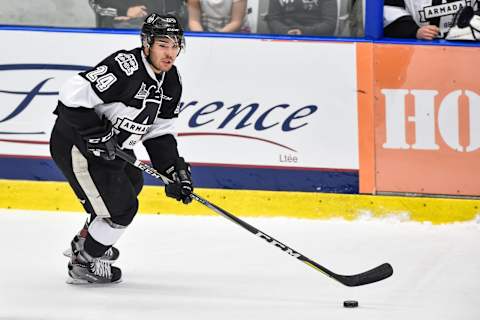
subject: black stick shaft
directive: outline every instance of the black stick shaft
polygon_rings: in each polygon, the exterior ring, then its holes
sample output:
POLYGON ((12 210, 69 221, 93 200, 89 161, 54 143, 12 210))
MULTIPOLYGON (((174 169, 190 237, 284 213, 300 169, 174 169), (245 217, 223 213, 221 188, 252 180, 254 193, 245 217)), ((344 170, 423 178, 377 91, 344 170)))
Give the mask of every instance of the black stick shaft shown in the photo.
MULTIPOLYGON (((353 275, 340 275, 333 272, 272 237, 230 213, 196 194, 192 192, 191 197, 198 202, 224 217, 240 226, 253 234, 278 248, 309 266, 329 277, 347 286, 359 286, 379 281, 389 277, 393 274, 393 269, 390 264, 385 263, 375 268, 359 274, 353 275)), ((160 180, 167 184, 174 182, 150 166, 132 156, 118 148, 116 154, 130 164, 160 180)))

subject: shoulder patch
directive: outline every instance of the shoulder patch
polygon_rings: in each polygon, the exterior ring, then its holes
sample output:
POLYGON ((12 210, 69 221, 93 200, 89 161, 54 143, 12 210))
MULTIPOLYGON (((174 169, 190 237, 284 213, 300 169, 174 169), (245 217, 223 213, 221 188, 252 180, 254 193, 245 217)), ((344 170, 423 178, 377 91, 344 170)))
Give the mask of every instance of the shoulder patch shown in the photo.
POLYGON ((134 55, 135 54, 122 53, 120 53, 116 55, 115 60, 119 65, 121 69, 127 76, 131 76, 133 73, 139 69, 138 63, 134 55))

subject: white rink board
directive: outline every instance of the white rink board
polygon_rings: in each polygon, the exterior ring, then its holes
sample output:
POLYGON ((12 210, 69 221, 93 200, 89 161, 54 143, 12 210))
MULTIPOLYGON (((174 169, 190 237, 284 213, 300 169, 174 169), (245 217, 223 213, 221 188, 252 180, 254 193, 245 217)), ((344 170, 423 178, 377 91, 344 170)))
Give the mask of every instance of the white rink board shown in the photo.
MULTIPOLYGON (((192 162, 241 165, 349 169, 358 169, 358 140, 355 43, 276 41, 249 39, 187 37, 187 50, 176 60, 184 85, 182 101, 185 107, 178 122, 179 143, 182 154, 192 162), (241 108, 256 104, 256 109, 246 118, 248 109, 226 122, 233 106, 238 104, 241 108), (216 108, 206 106, 216 102, 216 108)), ((137 35, 12 31, 2 30, 0 38, 11 49, 3 50, 0 60, 0 96, 3 105, 0 111, 0 140, 12 140, 47 141, 55 118, 51 113, 56 104, 57 95, 54 94, 65 79, 80 71, 76 70, 53 70, 48 66, 41 70, 18 70, 27 64, 77 66, 93 66, 117 49, 132 49, 140 43, 137 35), (37 95, 22 109, 18 107, 28 93, 45 80, 37 95), (9 70, 5 70, 5 65, 16 64, 9 70)), ((31 156, 48 156, 48 146, 0 142, 1 154, 31 156)), ((139 156, 146 160, 147 154, 141 149, 139 156)))

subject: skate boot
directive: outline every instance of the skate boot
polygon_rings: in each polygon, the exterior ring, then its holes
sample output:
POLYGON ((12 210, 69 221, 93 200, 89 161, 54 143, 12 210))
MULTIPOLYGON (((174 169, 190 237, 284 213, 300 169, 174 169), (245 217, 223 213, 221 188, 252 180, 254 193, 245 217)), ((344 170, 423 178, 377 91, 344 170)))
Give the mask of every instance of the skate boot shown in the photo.
MULTIPOLYGON (((88 233, 88 228, 87 223, 71 241, 71 247, 63 252, 63 255, 69 258, 74 254, 79 251, 83 250, 84 246, 84 243, 88 233)), ((110 263, 114 263, 118 259, 120 254, 118 249, 112 246, 108 249, 100 259, 106 262, 110 263)))
POLYGON ((72 284, 104 284, 117 283, 121 281, 121 269, 113 266, 100 258, 94 258, 88 254, 85 250, 81 250, 76 253, 68 264, 68 272, 69 278, 67 279, 67 283, 72 284))

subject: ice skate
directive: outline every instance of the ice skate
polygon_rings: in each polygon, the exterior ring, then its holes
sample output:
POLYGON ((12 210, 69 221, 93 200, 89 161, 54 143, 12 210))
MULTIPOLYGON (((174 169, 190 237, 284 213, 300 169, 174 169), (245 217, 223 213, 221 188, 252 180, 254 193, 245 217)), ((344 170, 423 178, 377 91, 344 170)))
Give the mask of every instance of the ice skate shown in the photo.
POLYGON ((92 258, 85 250, 81 250, 74 255, 72 259, 68 264, 68 276, 67 283, 72 284, 104 284, 117 283, 121 281, 121 269, 113 266, 100 258, 92 258))

